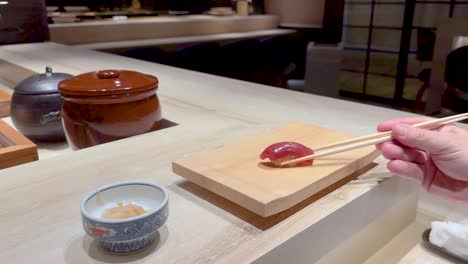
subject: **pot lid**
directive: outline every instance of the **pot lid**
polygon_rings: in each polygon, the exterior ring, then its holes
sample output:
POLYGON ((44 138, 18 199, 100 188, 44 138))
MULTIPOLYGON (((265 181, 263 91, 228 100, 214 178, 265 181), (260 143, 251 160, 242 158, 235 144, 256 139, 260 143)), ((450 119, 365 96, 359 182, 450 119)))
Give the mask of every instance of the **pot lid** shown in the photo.
POLYGON ((22 81, 15 87, 14 92, 16 93, 28 95, 37 95, 58 93, 58 83, 64 80, 74 76, 69 74, 63 73, 53 73, 51 67, 46 67, 46 72, 43 74, 39 74, 31 76, 27 78, 22 81))
POLYGON ((63 81, 59 83, 59 92, 68 95, 91 96, 114 95, 133 93, 147 90, 157 88, 158 84, 158 79, 154 76, 133 71, 121 70, 105 70, 101 71, 85 73, 63 81))

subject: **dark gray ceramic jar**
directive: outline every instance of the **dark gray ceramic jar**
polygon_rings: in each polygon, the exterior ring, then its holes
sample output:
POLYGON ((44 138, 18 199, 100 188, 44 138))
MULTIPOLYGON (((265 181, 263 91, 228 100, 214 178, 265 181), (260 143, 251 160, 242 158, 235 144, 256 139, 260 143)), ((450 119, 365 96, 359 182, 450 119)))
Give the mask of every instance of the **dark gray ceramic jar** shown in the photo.
POLYGON ((63 101, 58 91, 58 82, 74 76, 63 73, 53 73, 51 67, 46 67, 46 73, 36 75, 29 77, 21 82, 16 86, 12 97, 11 106, 11 118, 15 127, 24 135, 30 139, 36 141, 64 141, 65 137, 61 119, 61 109, 63 101))

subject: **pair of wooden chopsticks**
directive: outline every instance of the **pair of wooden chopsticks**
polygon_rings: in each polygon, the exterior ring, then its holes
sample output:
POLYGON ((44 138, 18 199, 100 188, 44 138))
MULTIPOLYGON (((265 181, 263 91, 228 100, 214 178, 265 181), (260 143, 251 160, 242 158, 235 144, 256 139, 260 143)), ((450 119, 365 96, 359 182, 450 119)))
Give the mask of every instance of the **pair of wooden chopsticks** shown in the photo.
MULTIPOLYGON (((279 165, 283 166, 288 165, 293 163, 305 161, 321 157, 330 155, 376 144, 391 140, 392 138, 392 134, 392 131, 382 132, 360 137, 353 138, 351 139, 317 147, 312 150, 319 151, 314 154, 291 160, 283 162, 279 165)), ((438 119, 435 119, 415 124, 411 126, 427 129, 434 129, 444 125, 468 119, 468 113, 460 114, 438 119)))

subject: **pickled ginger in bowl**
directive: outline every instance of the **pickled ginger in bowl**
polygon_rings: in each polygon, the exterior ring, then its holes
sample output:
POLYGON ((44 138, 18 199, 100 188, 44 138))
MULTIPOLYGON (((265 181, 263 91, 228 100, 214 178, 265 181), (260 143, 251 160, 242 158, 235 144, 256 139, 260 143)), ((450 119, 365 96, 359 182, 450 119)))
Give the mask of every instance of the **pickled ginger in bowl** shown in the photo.
POLYGON ((99 242, 107 250, 114 253, 130 253, 142 250, 151 244, 156 236, 158 230, 166 221, 168 217, 168 192, 164 187, 153 183, 145 182, 122 182, 102 187, 85 197, 81 204, 81 212, 84 231, 99 242))

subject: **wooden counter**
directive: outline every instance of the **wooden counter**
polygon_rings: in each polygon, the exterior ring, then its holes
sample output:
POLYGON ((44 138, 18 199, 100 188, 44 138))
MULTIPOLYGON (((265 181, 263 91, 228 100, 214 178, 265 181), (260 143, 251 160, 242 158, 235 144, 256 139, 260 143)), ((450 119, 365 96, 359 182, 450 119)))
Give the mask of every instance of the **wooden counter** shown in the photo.
POLYGON ((279 25, 279 17, 272 15, 234 16, 219 17, 206 15, 189 15, 185 16, 168 16, 137 18, 128 19, 128 20, 85 22, 57 24, 49 24, 50 40, 59 43, 75 45, 82 44, 136 40, 141 40, 195 36, 199 36, 228 33, 237 33, 276 29, 279 25))
POLYGON ((406 181, 388 174, 383 166, 378 166, 351 182, 310 204, 306 203, 295 210, 265 220, 230 202, 171 173, 171 160, 212 149, 262 132, 290 121, 301 121, 361 135, 374 132, 376 124, 381 120, 411 116, 402 112, 223 78, 112 55, 50 43, 0 46, 0 58, 40 73, 49 64, 55 71, 76 74, 88 71, 113 68, 134 70, 159 76, 160 84, 159 93, 164 118, 179 124, 170 128, 75 152, 67 151, 61 155, 0 171, 0 224, 2 236, 0 243, 0 259, 7 263, 282 263, 288 259, 298 263, 311 263, 344 244, 366 227, 377 221, 385 221, 385 229, 373 229, 372 235, 381 237, 370 245, 365 243, 355 244, 363 253, 360 260, 367 257, 401 231, 402 227, 415 219, 415 187, 406 181), (103 185, 124 180, 144 180, 156 182, 168 187, 170 215, 168 222, 160 229, 157 241, 152 247, 138 254, 127 256, 114 256, 106 253, 82 230, 79 205, 85 194, 103 185), (388 222, 389 217, 399 215, 399 220, 388 222))
POLYGON ((296 30, 284 29, 271 29, 267 30, 260 30, 245 32, 213 34, 203 35, 162 38, 137 40, 115 41, 84 44, 74 45, 81 48, 111 52, 121 51, 126 49, 150 47, 155 47, 164 48, 164 50, 180 50, 195 43, 214 42, 220 43, 225 45, 231 42, 247 39, 267 39, 279 36, 282 36, 296 33, 296 30))

